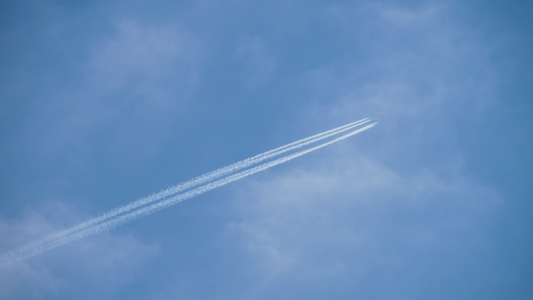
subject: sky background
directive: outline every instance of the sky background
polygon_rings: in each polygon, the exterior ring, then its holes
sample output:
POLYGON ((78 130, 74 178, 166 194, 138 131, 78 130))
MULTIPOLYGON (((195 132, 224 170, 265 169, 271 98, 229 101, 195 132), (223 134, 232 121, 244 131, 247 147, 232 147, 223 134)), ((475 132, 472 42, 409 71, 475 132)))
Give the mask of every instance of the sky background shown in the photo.
POLYGON ((0 3, 0 253, 193 177, 287 143, 364 117, 387 116, 378 126, 349 139, 115 229, 61 247, 0 270, 0 299, 531 299, 533 295, 533 203, 533 131, 533 34, 533 5, 522 1, 99 1, 87 2, 22 0, 0 3))

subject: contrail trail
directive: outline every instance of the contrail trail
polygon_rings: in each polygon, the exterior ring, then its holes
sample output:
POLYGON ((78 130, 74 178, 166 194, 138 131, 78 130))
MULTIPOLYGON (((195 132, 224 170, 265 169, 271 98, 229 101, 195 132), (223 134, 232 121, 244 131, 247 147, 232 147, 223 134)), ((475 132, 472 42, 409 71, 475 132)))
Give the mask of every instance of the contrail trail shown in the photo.
MULTIPOLYGON (((124 214, 118 216, 103 218, 110 213, 105 214, 101 217, 102 221, 94 222, 90 225, 80 227, 98 218, 93 219, 67 230, 63 231, 63 235, 57 234, 58 238, 43 240, 18 249, 4 255, 6 259, 0 264, 3 267, 46 251, 93 234, 101 232, 132 221, 206 192, 267 169, 311 152, 371 128, 377 124, 376 122, 314 147, 292 154, 274 160, 209 183, 209 181, 252 165, 267 159, 321 140, 354 128, 371 120, 372 119, 365 119, 348 124, 272 150, 199 177, 154 195, 156 196, 196 180, 201 183, 190 184, 191 187, 204 184, 191 190, 148 205, 155 200, 139 205, 137 209, 131 208, 127 210, 123 210, 124 214), (224 173, 217 174, 218 170, 229 170, 224 173), (199 178, 210 178, 201 180, 199 178)), ((128 205, 113 211, 133 206, 128 205)), ((171 195, 177 192, 166 194, 171 195)), ((147 197, 140 200, 151 198, 147 197)), ((177 191, 186 190, 186 188, 177 191)))
POLYGON ((165 198, 182 191, 186 190, 245 168, 282 154, 316 142, 364 124, 369 122, 373 119, 365 118, 364 119, 347 124, 279 147, 249 158, 205 174, 166 189, 157 193, 109 211, 101 215, 83 222, 77 225, 47 236, 23 247, 27 249, 35 249, 45 243, 49 243, 56 239, 60 239, 71 234, 105 221, 132 210, 165 198))

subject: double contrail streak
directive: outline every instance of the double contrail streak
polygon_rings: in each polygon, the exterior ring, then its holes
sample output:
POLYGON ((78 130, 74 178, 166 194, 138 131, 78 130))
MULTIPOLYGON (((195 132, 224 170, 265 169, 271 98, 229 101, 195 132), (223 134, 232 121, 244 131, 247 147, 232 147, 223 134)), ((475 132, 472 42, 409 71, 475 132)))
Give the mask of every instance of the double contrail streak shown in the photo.
POLYGON ((126 205, 109 211, 97 217, 93 218, 74 226, 45 237, 23 247, 17 250, 20 252, 31 252, 37 249, 41 249, 44 244, 49 244, 80 231, 120 215, 183 191, 232 173, 274 157, 278 156, 286 152, 291 151, 351 129, 371 121, 370 117, 344 125, 288 144, 260 154, 227 166, 205 174, 162 191, 144 198, 138 200, 126 205))
POLYGON ((288 161, 336 142, 366 130, 376 125, 377 121, 341 136, 308 149, 284 156, 275 160, 241 171, 242 170, 292 150, 295 150, 350 130, 372 121, 374 119, 367 118, 338 127, 297 141, 274 149, 205 174, 147 197, 110 211, 72 227, 51 235, 5 254, 5 258, 0 261, 0 266, 5 266, 90 235, 104 231, 137 219, 214 189, 288 161), (184 193, 185 190, 195 188, 184 193), (220 177, 224 178, 213 181, 220 177))

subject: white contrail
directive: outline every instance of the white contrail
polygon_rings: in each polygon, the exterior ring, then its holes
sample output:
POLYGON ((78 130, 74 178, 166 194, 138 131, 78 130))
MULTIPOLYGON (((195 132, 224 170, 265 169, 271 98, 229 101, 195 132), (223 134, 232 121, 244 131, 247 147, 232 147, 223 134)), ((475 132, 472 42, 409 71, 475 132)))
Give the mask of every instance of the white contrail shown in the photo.
POLYGON ((60 239, 71 234, 115 217, 119 215, 149 204, 180 192, 232 173, 282 154, 302 147, 308 145, 349 130, 369 122, 373 119, 365 118, 364 119, 347 124, 279 147, 249 158, 205 174, 171 187, 164 190, 115 209, 109 211, 101 215, 83 222, 77 225, 47 236, 23 247, 29 249, 34 249, 45 243, 49 243, 56 239, 60 239))
MULTIPOLYGON (((187 199, 191 198, 245 177, 267 169, 298 157, 354 135, 375 126, 376 122, 332 140, 306 150, 285 156, 280 158, 229 176, 227 176, 214 182, 206 183, 194 189, 146 206, 137 209, 124 214, 76 231, 60 238, 44 241, 33 245, 33 247, 24 247, 7 254, 4 262, 1 262, 1 266, 6 266, 16 262, 68 243, 102 231, 107 230, 126 223, 168 207, 187 199)), ((338 130, 337 134, 343 132, 338 130)), ((270 152, 280 148, 276 148, 270 152)))

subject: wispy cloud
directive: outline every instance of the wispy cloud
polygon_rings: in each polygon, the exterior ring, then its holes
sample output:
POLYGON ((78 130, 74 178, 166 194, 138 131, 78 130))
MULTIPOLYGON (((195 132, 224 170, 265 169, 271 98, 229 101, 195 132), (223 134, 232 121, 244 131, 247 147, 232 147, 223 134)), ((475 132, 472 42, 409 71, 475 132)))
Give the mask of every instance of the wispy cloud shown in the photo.
POLYGON ((134 18, 118 18, 110 31, 97 37, 78 62, 71 82, 55 92, 53 97, 48 97, 37 103, 33 123, 28 125, 21 137, 39 145, 39 151, 36 155, 53 155, 68 149, 69 158, 80 164, 94 153, 98 144, 105 139, 106 152, 115 157, 114 161, 118 164, 154 155, 169 136, 170 130, 162 130, 175 126, 190 104, 191 96, 194 92, 199 71, 198 64, 201 54, 201 45, 194 37, 176 22, 165 22, 161 24, 144 24, 134 18), (125 146, 136 151, 123 151, 125 146), (40 126, 34 126, 36 121, 40 121, 40 126))
MULTIPOLYGON (((35 259, 31 262, 22 262, 0 271, 0 299, 29 299, 53 297, 59 292, 74 295, 78 292, 96 293, 103 297, 109 297, 123 286, 128 284, 135 274, 139 272, 142 266, 158 253, 158 247, 154 245, 149 245, 136 239, 131 235, 106 233, 94 238, 85 240, 40 258, 35 259), (71 274, 68 281, 62 276, 65 272, 71 274), (98 287, 95 291, 93 282, 98 282, 98 287)), ((66 219, 65 213, 72 219, 79 220, 84 217, 82 213, 63 202, 41 204, 46 208, 40 210, 36 208, 18 220, 0 221, 0 235, 3 239, 0 245, 4 250, 15 245, 22 239, 35 239, 49 232, 61 229, 61 221, 66 219), (53 215, 52 209, 63 216, 53 215), (51 211, 43 215, 43 211, 51 211)))
MULTIPOLYGON (((244 220, 229 223, 227 229, 240 248, 240 252, 252 261, 247 269, 254 277, 257 284, 249 290, 262 295, 283 286, 283 281, 299 282, 307 286, 325 282, 332 286, 334 281, 350 278, 351 286, 356 290, 363 289, 365 279, 374 274, 393 274, 410 271, 415 273, 419 259, 426 265, 435 263, 436 272, 450 272, 445 266, 436 263, 444 257, 459 263, 465 256, 449 252, 459 247, 465 255, 472 255, 482 249, 490 248, 492 243, 488 234, 489 220, 501 204, 501 197, 498 192, 469 178, 436 173, 432 171, 420 174, 407 174, 362 155, 350 146, 342 150, 330 152, 317 166, 294 168, 273 176, 257 178, 249 181, 247 185, 239 187, 234 208, 244 220)), ((494 254, 489 252, 477 253, 487 258, 494 254)))

